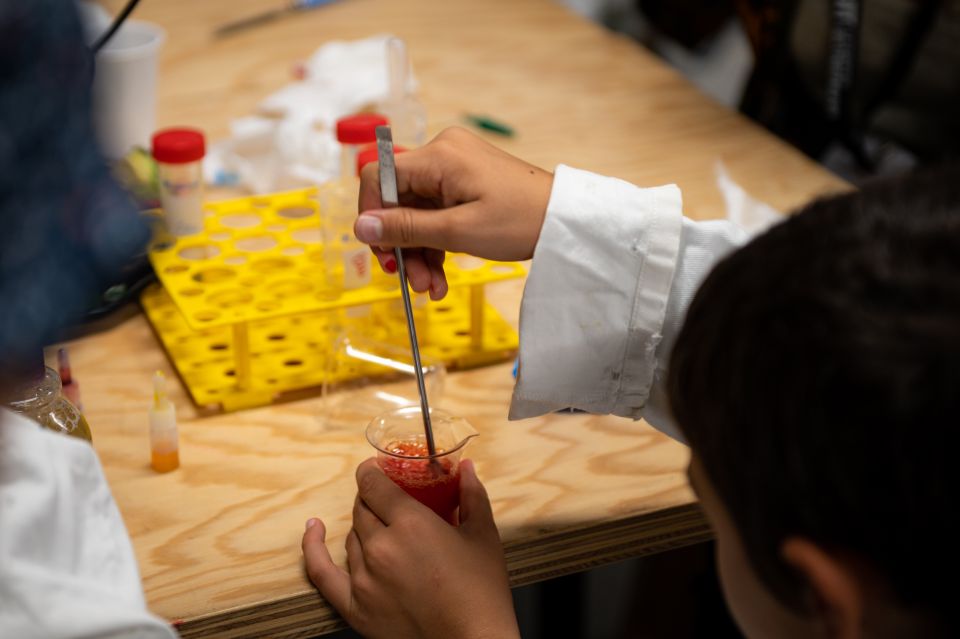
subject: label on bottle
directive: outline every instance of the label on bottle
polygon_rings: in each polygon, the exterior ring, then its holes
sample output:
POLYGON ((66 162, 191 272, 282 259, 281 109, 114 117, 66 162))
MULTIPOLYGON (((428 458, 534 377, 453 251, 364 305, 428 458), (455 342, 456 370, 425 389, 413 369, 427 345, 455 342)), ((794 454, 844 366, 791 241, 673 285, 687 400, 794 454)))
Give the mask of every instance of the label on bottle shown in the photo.
POLYGON ((343 251, 344 271, 344 288, 348 290, 362 287, 368 285, 371 280, 371 255, 369 249, 364 246, 356 249, 343 251))

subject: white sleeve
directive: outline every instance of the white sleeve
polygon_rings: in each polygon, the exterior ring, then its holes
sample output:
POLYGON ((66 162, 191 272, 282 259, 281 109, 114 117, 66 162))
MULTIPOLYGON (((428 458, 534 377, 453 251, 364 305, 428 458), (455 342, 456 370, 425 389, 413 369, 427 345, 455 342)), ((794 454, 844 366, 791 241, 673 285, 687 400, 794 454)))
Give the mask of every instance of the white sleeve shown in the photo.
POLYGON ((530 417, 569 407, 591 412, 645 419, 678 440, 680 436, 669 417, 662 385, 664 368, 687 307, 700 282, 719 258, 746 240, 746 234, 734 225, 724 221, 695 222, 683 217, 680 190, 674 185, 645 188, 561 165, 557 168, 548 208, 523 295, 520 320, 520 366, 510 411, 510 419, 530 417))
POLYGON ((0 637, 59 639, 99 638, 122 639, 171 639, 177 636, 171 627, 147 611, 133 549, 95 453, 87 443, 42 428, 20 416, 0 408, 0 637))

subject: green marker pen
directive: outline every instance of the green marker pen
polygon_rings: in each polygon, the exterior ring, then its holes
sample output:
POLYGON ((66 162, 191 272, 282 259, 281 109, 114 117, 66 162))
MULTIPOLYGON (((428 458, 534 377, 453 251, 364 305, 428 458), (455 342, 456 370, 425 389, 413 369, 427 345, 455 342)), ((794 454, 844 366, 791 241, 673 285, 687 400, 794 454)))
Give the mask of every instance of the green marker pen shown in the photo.
POLYGON ((513 128, 503 123, 488 117, 484 116, 469 114, 464 115, 466 121, 480 129, 492 132, 507 137, 513 137, 515 133, 513 128))

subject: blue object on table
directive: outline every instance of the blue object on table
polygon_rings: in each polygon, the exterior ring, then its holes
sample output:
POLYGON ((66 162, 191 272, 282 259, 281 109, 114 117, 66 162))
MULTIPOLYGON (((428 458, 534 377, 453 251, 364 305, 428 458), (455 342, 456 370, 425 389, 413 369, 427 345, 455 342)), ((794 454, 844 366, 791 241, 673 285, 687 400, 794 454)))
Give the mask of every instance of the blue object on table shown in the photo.
POLYGON ((281 8, 271 10, 219 26, 214 32, 216 36, 224 36, 251 27, 266 23, 288 14, 324 6, 332 3, 338 0, 291 0, 287 5, 281 8))

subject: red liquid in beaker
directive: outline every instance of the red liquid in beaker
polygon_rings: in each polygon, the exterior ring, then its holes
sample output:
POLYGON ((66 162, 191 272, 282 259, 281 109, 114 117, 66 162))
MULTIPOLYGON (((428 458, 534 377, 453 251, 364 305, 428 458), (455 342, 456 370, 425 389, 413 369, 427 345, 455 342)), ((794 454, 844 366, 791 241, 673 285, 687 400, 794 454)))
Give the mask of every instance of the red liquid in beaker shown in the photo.
POLYGON ((450 524, 458 525, 457 510, 459 503, 459 468, 448 459, 439 456, 433 464, 427 457, 429 453, 425 444, 417 442, 392 442, 383 449, 402 457, 395 457, 380 453, 378 463, 386 475, 406 492, 421 503, 427 506, 450 524), (407 457, 422 457, 422 459, 411 459, 407 457))

